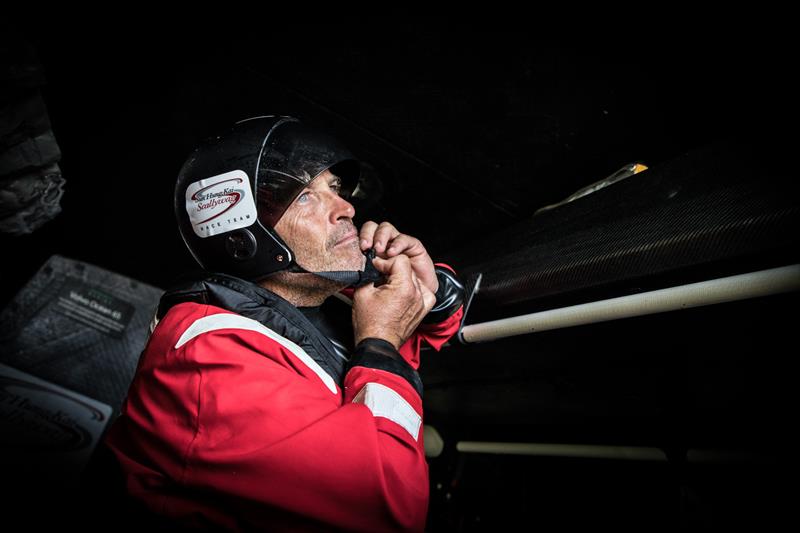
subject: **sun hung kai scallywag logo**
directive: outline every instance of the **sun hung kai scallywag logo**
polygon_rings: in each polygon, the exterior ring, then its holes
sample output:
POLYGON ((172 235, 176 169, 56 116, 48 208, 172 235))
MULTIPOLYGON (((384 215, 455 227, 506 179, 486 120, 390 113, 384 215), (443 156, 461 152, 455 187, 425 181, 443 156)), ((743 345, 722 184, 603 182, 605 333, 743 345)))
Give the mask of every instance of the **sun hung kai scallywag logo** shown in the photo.
POLYGON ((193 182, 186 190, 186 209, 192 224, 195 234, 203 238, 223 233, 251 225, 256 221, 256 211, 249 179, 245 172, 238 170, 193 182))
POLYGON ((198 211, 204 211, 207 213, 213 213, 215 208, 224 207, 221 212, 216 208, 217 213, 197 223, 204 223, 220 216, 234 207, 241 200, 244 195, 244 191, 240 189, 234 189, 233 186, 244 181, 240 178, 233 178, 210 185, 201 189, 192 195, 192 200, 196 202, 196 207, 198 211), (221 186, 225 187, 220 191, 216 190, 221 186), (231 186, 224 186, 229 183, 231 183, 231 186))

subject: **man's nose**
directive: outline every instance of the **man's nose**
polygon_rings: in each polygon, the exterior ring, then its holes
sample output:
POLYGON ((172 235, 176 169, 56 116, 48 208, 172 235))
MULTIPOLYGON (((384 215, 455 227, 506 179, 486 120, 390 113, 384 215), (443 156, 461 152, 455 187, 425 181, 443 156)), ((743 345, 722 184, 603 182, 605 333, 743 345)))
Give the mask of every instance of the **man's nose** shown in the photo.
POLYGON ((352 219, 355 214, 355 210, 352 204, 337 194, 333 194, 333 204, 330 213, 330 222, 336 226, 341 218, 345 218, 352 219))

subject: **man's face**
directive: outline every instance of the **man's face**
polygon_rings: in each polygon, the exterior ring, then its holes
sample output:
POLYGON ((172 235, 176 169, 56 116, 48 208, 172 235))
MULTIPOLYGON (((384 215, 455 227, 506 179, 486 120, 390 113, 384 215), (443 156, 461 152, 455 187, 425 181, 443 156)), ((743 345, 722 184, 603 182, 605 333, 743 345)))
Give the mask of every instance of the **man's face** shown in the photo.
POLYGON ((351 204, 339 196, 340 182, 338 177, 326 170, 313 180, 298 196, 288 208, 275 226, 276 231, 296 255, 296 262, 308 271, 314 272, 363 269, 365 257, 360 250, 357 230, 352 221, 355 211, 351 204))

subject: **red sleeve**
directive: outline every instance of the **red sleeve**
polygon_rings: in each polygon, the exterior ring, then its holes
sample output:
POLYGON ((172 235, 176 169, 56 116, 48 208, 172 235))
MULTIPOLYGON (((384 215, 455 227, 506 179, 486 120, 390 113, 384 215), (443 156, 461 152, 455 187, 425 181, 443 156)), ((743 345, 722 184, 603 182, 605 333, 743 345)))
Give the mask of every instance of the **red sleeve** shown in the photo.
MULTIPOLYGON (((400 347, 399 352, 403 357, 415 370, 419 368, 420 362, 420 351, 423 341, 438 351, 458 331, 463 313, 463 304, 456 312, 442 322, 433 324, 421 324, 408 340, 400 347)), ((352 300, 354 292, 352 286, 342 290, 341 294, 352 300)), ((435 263, 435 266, 443 267, 455 273, 455 269, 444 263, 435 263)))
MULTIPOLYGON (((423 341, 438 351, 458 331, 463 313, 463 304, 456 312, 442 322, 431 324, 420 324, 414 334, 400 347, 399 351, 406 361, 408 361, 414 369, 418 369, 420 362, 419 354, 423 341)), ((450 266, 443 263, 435 263, 435 266, 446 268, 451 271, 455 272, 450 266)))
POLYGON ((422 439, 422 401, 405 379, 387 372, 356 366, 345 376, 344 391, 327 389, 318 376, 281 343, 255 331, 220 329, 197 336, 177 350, 170 350, 176 337, 170 334, 168 342, 151 340, 124 407, 124 414, 107 439, 129 474, 129 489, 157 511, 174 516, 199 515, 230 528, 292 529, 300 521, 352 530, 423 530, 428 503, 428 473, 422 439), (161 475, 183 488, 158 490, 161 475))
POLYGON ((463 314, 463 305, 457 312, 441 323, 435 324, 424 324, 420 325, 411 337, 400 347, 399 351, 405 360, 409 362, 414 369, 418 369, 420 362, 420 352, 423 340, 437 351, 458 331, 461 318, 463 314))

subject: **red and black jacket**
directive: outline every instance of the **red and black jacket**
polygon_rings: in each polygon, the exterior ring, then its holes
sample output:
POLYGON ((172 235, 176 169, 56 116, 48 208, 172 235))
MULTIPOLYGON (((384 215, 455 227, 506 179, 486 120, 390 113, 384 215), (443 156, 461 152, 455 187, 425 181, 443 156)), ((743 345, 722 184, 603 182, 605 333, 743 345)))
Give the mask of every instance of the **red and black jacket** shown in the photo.
POLYGON ((340 529, 358 531, 423 530, 428 502, 428 470, 422 440, 422 386, 416 371, 423 341, 438 350, 457 331, 462 313, 463 289, 446 266, 436 265, 440 284, 434 311, 398 351, 382 340, 361 342, 349 359, 299 310, 270 291, 241 279, 215 274, 193 279, 164 295, 159 310, 160 319, 145 348, 122 411, 105 440, 123 470, 127 492, 153 512, 191 527, 221 527, 232 530, 321 530, 340 529))

